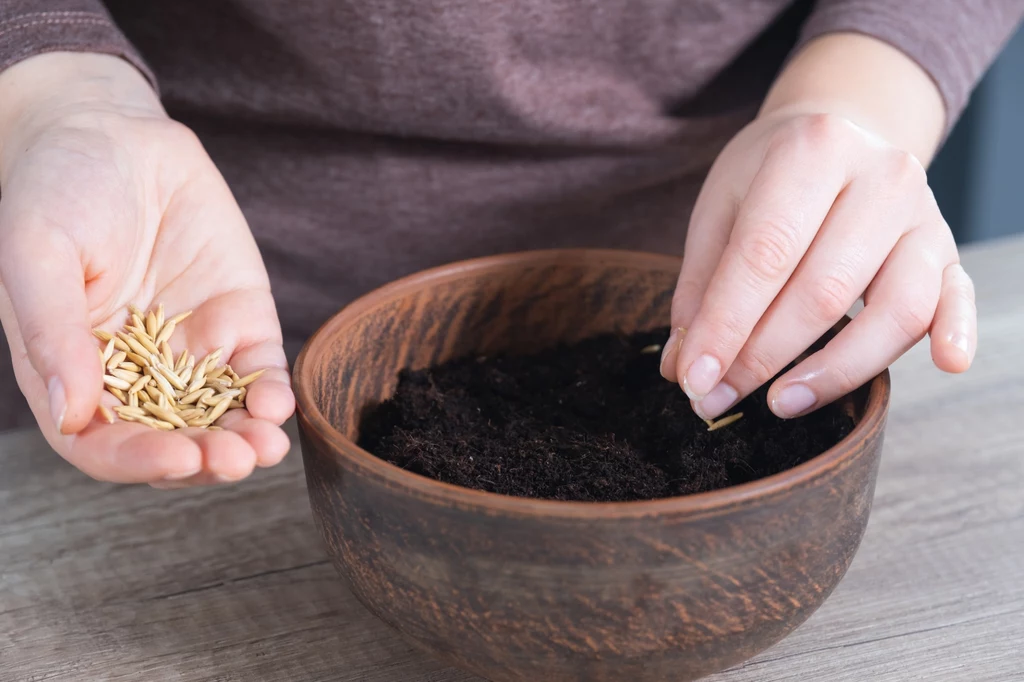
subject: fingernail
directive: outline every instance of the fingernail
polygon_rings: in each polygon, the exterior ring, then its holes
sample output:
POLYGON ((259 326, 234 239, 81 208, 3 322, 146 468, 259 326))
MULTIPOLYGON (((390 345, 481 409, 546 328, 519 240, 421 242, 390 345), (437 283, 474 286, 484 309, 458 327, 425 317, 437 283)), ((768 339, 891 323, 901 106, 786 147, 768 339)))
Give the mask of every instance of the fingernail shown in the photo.
POLYGON ((683 389, 691 400, 698 402, 704 399, 715 386, 718 381, 721 370, 720 362, 715 357, 706 354, 697 358, 690 366, 683 379, 683 389))
POLYGON ((679 341, 679 329, 673 329, 663 347, 660 363, 660 372, 663 378, 669 378, 666 376, 665 367, 666 361, 670 355, 674 355, 674 352, 679 341))
POLYGON ((703 419, 715 419, 735 404, 738 397, 737 391, 732 387, 726 383, 722 382, 707 394, 704 399, 694 404, 695 412, 703 419))
POLYGON ((58 377, 54 377, 48 382, 49 404, 50 413, 59 433, 63 434, 63 425, 66 413, 67 407, 65 390, 62 382, 58 377))
POLYGON ((970 356, 970 344, 968 336, 962 333, 955 333, 950 335, 949 339, 949 343, 953 346, 959 349, 969 358, 970 356))
POLYGON ((800 415, 815 405, 817 398, 808 385, 800 383, 795 383, 783 388, 772 402, 772 411, 781 418, 790 418, 800 415))

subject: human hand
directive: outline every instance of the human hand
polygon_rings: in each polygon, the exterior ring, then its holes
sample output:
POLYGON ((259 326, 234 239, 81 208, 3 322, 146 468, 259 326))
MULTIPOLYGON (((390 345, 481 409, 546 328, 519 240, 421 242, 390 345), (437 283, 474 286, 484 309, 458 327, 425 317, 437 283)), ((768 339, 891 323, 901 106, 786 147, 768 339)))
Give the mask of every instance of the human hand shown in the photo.
POLYGON ((280 427, 294 409, 279 323, 262 258, 231 192, 193 133, 168 117, 141 73, 115 56, 54 53, 27 59, 0 75, 0 99, 6 103, 0 118, 0 318, 11 346, 16 377, 49 444, 66 459, 94 479, 168 487, 240 480, 257 466, 272 466, 288 452, 288 437, 280 427), (176 351, 186 347, 198 357, 223 346, 222 359, 243 375, 262 368, 267 371, 247 389, 246 407, 224 416, 223 431, 190 429, 164 433, 136 423, 105 424, 95 417, 103 385, 92 328, 121 329, 130 303, 144 310, 161 302, 169 315, 194 309, 169 341, 176 351))
POLYGON ((833 340, 775 381, 768 394, 771 410, 782 419, 802 415, 826 404, 869 381, 929 333, 934 364, 946 372, 964 372, 972 362, 978 338, 972 282, 959 263, 956 245, 928 186, 924 167, 914 156, 891 145, 878 136, 838 115, 780 110, 756 119, 727 145, 709 173, 693 211, 672 312, 673 336, 665 346, 661 371, 668 380, 681 383, 699 416, 713 420, 785 368, 846 314, 863 294, 865 308, 833 340))

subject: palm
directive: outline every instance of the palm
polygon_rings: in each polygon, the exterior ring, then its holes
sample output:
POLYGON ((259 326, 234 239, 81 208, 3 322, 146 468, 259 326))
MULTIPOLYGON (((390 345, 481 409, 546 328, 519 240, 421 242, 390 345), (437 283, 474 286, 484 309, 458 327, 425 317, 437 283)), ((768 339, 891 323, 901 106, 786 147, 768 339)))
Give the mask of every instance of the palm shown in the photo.
MULTIPOLYGON (((37 206, 54 207, 46 222, 71 226, 68 236, 81 257, 85 293, 91 325, 113 330, 124 324, 129 303, 143 309, 162 303, 169 314, 193 310, 169 341, 176 351, 186 348, 198 356, 222 346, 224 359, 241 373, 268 369, 249 389, 246 409, 224 416, 225 431, 188 429, 167 434, 126 422, 109 425, 96 420, 75 436, 61 436, 45 417, 46 389, 28 361, 23 338, 12 342, 19 381, 52 445, 77 466, 107 479, 113 470, 121 480, 156 481, 171 474, 170 486, 244 478, 254 467, 275 464, 287 449, 287 437, 279 427, 293 408, 279 326, 266 272, 252 236, 226 185, 200 149, 179 149, 181 140, 139 152, 99 134, 67 138, 55 135, 39 144, 15 177, 25 182, 37 206), (89 216, 89 221, 69 220, 68 214, 89 216)), ((162 122, 143 122, 141 136, 150 136, 162 122)))

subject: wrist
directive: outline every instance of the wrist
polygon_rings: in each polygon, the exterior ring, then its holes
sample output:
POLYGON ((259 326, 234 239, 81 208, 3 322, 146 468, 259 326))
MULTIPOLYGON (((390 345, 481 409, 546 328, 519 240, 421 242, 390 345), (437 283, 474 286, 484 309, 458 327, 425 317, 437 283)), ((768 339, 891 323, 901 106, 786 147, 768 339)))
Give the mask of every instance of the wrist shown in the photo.
POLYGON ((770 118, 818 114, 831 114, 845 118, 896 147, 910 152, 927 166, 941 141, 946 122, 945 106, 936 84, 918 64, 895 48, 877 39, 855 34, 832 34, 811 41, 792 59, 776 81, 763 104, 757 117, 770 118))
POLYGON ((158 97, 144 76, 131 64, 116 56, 90 53, 51 52, 30 57, 0 72, 0 117, 0 160, 5 158, 7 148, 25 136, 74 110, 103 109, 116 109, 145 116, 166 116, 158 97))

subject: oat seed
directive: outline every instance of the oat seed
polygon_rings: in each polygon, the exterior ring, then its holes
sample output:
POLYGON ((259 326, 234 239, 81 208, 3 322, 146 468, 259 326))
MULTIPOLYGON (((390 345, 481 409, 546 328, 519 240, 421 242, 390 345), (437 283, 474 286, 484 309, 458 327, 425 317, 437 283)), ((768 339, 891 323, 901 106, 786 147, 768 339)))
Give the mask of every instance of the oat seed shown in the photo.
POLYGON ((743 417, 742 411, 734 414, 721 418, 709 424, 708 431, 714 431, 734 423, 743 417))
POLYGON ((163 303, 145 313, 129 304, 129 320, 122 330, 114 333, 94 328, 93 333, 103 346, 97 350, 104 369, 103 381, 106 390, 122 403, 111 411, 103 405, 98 407, 99 416, 110 424, 115 422, 114 412, 123 420, 145 424, 152 428, 171 431, 177 428, 196 427, 221 430, 213 424, 231 409, 245 409, 246 387, 257 380, 263 369, 241 377, 227 364, 217 366, 224 349, 214 350, 197 363, 196 358, 184 348, 176 358, 168 343, 177 326, 190 315, 190 311, 166 318, 163 303))
POLYGON ((98 407, 98 411, 102 418, 109 424, 115 423, 115 417, 109 408, 104 405, 100 404, 98 407))

